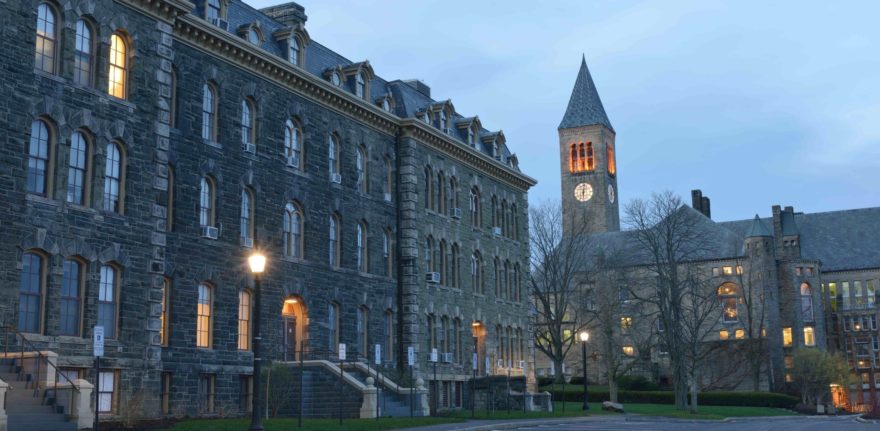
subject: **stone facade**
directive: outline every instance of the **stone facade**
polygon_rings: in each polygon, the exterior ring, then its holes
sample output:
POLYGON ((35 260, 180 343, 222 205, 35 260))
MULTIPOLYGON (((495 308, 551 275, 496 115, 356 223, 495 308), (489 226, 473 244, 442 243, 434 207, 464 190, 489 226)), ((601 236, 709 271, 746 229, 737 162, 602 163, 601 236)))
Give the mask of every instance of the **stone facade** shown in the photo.
POLYGON ((348 345, 349 359, 372 360, 372 345, 382 344, 384 367, 405 369, 408 346, 416 351, 415 377, 430 381, 428 355, 432 346, 452 355, 438 365, 440 408, 460 407, 462 381, 471 376, 471 353, 478 344, 482 374, 533 370, 527 294, 496 292, 493 259, 510 263, 507 275, 519 290, 528 266, 527 191, 536 182, 521 172, 501 133, 484 130, 477 119, 462 117, 449 102, 434 102, 427 86, 417 81, 387 81, 375 75, 369 62, 353 63, 308 38, 303 7, 291 3, 260 12, 236 0, 220 2, 219 21, 206 20, 206 3, 87 0, 47 4, 56 17, 58 66, 49 72, 34 69, 34 43, 40 2, 0 2, 0 24, 17 43, 0 48, 7 99, 0 103, 0 124, 4 135, 0 187, 6 203, 2 216, 2 312, 13 327, 20 321, 23 256, 30 252, 42 259, 37 330, 27 332, 28 339, 59 354, 58 365, 92 380, 91 329, 98 322, 100 271, 105 264, 117 269, 116 336, 108 338, 103 367, 117 372, 110 418, 133 410, 137 416, 241 414, 245 409, 253 354, 240 346, 240 292, 252 293, 254 284, 245 261, 255 248, 266 253, 269 263, 262 285, 264 351, 269 360, 296 359, 301 352, 335 354, 337 340, 348 345), (50 130, 46 194, 28 192, 30 126, 43 119, 50 130), (61 335, 61 287, 69 258, 82 263, 79 321, 74 335, 61 335), (72 204, 67 198, 72 133, 79 130, 88 138, 85 204, 72 204), (115 212, 102 210, 108 143, 122 147, 122 208, 115 212), (77 20, 86 18, 94 37, 91 80, 87 86, 74 82, 77 20), (128 44, 125 97, 108 96, 111 38, 116 33, 128 44), (302 253, 286 253, 285 205, 293 204, 301 216, 302 253), (211 288, 207 347, 197 347, 200 284, 211 288), (215 89, 216 138, 203 139, 205 84, 215 89), (292 167, 285 149, 285 123, 292 119, 301 132, 299 167, 292 167), (216 239, 201 226, 202 180, 211 179, 210 207, 216 239), (438 283, 428 283, 427 237, 434 239, 433 262, 447 272, 438 283), (330 265, 330 218, 338 216, 339 265, 330 265), (482 257, 483 289, 475 293, 470 263, 475 251, 482 257), (336 140, 339 182, 334 181, 328 159, 331 138, 336 140), (248 222, 243 222, 242 194, 246 190, 254 198, 248 222), (477 224, 471 222, 470 190, 479 189, 475 212, 482 216, 477 224), (426 205, 427 193, 442 190, 443 205, 426 205), (243 100, 251 104, 251 138, 243 118, 243 100), (294 38, 300 48, 294 65, 289 54, 294 38), (364 228, 364 252, 358 248, 358 224, 364 228), (250 223, 252 233, 242 236, 241 226, 250 223), (474 343, 472 328, 484 329, 474 343))

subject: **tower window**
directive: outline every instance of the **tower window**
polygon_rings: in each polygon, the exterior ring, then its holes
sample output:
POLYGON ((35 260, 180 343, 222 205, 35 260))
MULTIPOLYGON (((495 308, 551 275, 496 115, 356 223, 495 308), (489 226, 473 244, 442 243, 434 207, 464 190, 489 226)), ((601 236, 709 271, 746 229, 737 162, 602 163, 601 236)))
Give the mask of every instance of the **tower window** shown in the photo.
POLYGON ((614 148, 612 144, 608 143, 606 146, 606 152, 607 168, 608 174, 612 176, 616 175, 616 166, 615 153, 614 148))
POLYGON ((594 155, 592 142, 582 143, 575 143, 570 145, 570 153, 569 168, 572 173, 592 171, 594 170, 594 155))

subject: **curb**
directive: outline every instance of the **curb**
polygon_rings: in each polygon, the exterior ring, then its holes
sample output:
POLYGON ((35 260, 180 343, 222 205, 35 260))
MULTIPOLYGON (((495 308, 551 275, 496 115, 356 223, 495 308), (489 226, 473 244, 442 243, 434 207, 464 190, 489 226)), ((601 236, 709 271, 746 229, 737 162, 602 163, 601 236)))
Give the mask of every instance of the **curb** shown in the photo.
MULTIPOLYGON (((561 418, 547 418, 525 419, 507 422, 500 422, 488 424, 484 424, 467 427, 467 423, 459 424, 463 427, 449 428, 444 431, 482 431, 505 430, 515 429, 532 424, 556 424, 567 423, 592 420, 596 420, 600 418, 595 416, 587 416, 583 417, 561 418)), ((414 431, 419 428, 411 428, 410 430, 414 431)), ((448 424, 452 426, 457 424, 448 424)))

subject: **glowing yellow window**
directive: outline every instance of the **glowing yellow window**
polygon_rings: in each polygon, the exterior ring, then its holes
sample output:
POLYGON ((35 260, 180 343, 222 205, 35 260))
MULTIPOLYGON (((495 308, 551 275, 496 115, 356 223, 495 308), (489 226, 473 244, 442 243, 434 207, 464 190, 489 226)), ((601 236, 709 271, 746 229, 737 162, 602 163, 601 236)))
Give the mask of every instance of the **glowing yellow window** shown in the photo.
POLYGON ((121 35, 117 34, 112 34, 111 39, 109 66, 108 93, 112 96, 122 99, 126 99, 127 60, 127 47, 121 35))
POLYGON ((742 275, 743 273, 743 269, 742 265, 737 265, 736 268, 736 274, 738 275, 742 275))
POLYGON ((622 346, 622 351, 624 355, 629 356, 634 356, 634 347, 632 346, 622 346))
POLYGON ((805 327, 804 330, 804 345, 807 346, 811 346, 809 347, 815 346, 815 339, 814 328, 812 327, 805 327))
POLYGON ((735 338, 738 339, 744 339, 745 335, 745 331, 742 329, 737 329, 735 332, 735 338))
POLYGON ((723 330, 719 331, 719 339, 721 340, 725 340, 729 339, 729 332, 726 330, 723 330))
POLYGON ((733 273, 733 267, 729 266, 724 266, 723 268, 722 266, 722 271, 723 275, 732 275, 733 273))
POLYGON ((784 347, 788 347, 792 346, 793 343, 792 338, 792 328, 790 327, 784 327, 783 330, 783 343, 784 347))
POLYGON ((632 322, 632 317, 621 317, 620 319, 621 325, 621 329, 625 331, 630 329, 632 326, 633 320, 632 322))

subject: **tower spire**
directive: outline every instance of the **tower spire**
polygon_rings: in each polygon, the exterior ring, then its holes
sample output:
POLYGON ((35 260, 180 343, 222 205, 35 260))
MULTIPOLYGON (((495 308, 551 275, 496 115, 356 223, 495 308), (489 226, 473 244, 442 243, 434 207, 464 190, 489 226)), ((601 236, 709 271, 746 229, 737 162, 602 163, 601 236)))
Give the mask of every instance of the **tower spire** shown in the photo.
POLYGON ((558 128, 563 129, 594 125, 603 125, 612 131, 614 130, 607 116, 596 88, 586 63, 585 55, 583 55, 579 72, 564 116, 558 128))

